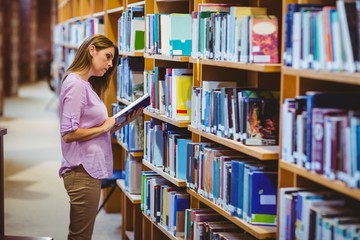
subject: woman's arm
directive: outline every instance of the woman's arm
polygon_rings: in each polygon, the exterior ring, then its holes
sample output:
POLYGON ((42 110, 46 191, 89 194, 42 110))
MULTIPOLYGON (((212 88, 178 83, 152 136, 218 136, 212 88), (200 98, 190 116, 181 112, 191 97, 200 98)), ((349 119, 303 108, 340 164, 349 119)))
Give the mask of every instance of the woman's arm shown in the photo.
POLYGON ((62 137, 65 142, 68 143, 75 141, 85 141, 90 140, 104 133, 109 131, 114 127, 115 123, 115 119, 111 117, 110 117, 100 126, 86 129, 84 128, 79 128, 72 132, 69 132, 62 137))

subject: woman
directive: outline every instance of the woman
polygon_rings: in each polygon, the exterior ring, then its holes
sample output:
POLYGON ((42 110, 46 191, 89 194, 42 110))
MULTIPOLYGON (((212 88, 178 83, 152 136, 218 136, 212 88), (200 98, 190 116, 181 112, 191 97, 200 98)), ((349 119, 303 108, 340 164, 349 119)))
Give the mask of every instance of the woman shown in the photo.
POLYGON ((111 133, 119 129, 134 119, 140 114, 142 109, 136 112, 121 126, 116 126, 114 118, 108 116, 107 109, 103 101, 104 96, 108 88, 110 79, 117 65, 119 56, 118 49, 111 40, 102 35, 93 35, 85 40, 79 48, 73 62, 67 70, 63 79, 60 96, 60 123, 61 141, 63 158, 59 174, 63 179, 65 188, 70 198, 70 220, 68 238, 78 240, 91 239, 101 192, 101 179, 111 177, 113 173, 113 161, 111 141, 111 133))

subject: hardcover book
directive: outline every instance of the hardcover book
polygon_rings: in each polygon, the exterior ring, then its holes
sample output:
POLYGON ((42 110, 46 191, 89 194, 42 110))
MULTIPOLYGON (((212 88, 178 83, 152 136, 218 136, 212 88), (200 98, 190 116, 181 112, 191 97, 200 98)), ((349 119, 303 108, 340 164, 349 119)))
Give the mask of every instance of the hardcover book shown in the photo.
POLYGON ((113 118, 116 118, 116 125, 118 125, 118 126, 125 122, 130 115, 135 111, 141 108, 144 108, 150 105, 150 97, 148 94, 144 94, 143 96, 139 98, 123 109, 114 115, 113 114, 113 118))
POLYGON ((279 52, 278 45, 279 41, 278 36, 278 20, 275 16, 269 15, 268 16, 258 15, 251 18, 249 23, 250 49, 250 62, 253 63, 274 63, 274 64, 279 62, 279 52))

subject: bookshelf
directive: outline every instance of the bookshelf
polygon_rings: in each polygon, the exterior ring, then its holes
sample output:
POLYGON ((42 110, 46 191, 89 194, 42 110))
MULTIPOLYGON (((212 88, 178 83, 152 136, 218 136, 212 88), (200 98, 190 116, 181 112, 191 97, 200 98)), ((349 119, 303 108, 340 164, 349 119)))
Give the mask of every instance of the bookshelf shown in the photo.
POLYGON ((126 190, 124 180, 118 178, 117 183, 121 191, 121 202, 122 224, 122 239, 140 239, 142 229, 141 228, 142 224, 141 219, 141 211, 140 209, 141 195, 135 194, 131 194, 126 190))
MULTIPOLYGON (((281 102, 284 103, 286 99, 306 95, 306 91, 342 92, 350 91, 356 94, 360 94, 360 76, 359 72, 349 72, 345 70, 334 71, 320 70, 316 69, 294 68, 291 66, 285 66, 285 62, 281 69, 281 102)), ((320 174, 311 169, 307 169, 295 163, 288 162, 280 151, 285 143, 281 143, 279 154, 279 192, 281 188, 294 187, 314 188, 327 191, 333 192, 344 198, 346 202, 346 206, 351 209, 359 204, 360 198, 360 192, 358 188, 349 187, 349 185, 337 178, 331 179, 324 174, 320 174)), ((282 51, 283 53, 286 47, 285 28, 285 19, 287 12, 288 4, 322 4, 336 7, 337 1, 328 1, 324 0, 316 1, 311 0, 306 2, 299 0, 292 1, 288 0, 283 0, 283 28, 282 51)), ((340 157, 339 162, 344 162, 347 160, 340 157)), ((278 216, 281 208, 286 206, 278 206, 278 216)), ((281 233, 278 228, 277 233, 277 239, 281 233)), ((280 217, 279 220, 280 223, 286 221, 280 217)), ((283 134, 281 133, 279 137, 284 138, 283 134)), ((346 145, 342 145, 341 148, 346 148, 346 145)), ((281 129, 282 132, 286 131, 286 129, 281 129)), ((336 171, 340 171, 338 168, 336 171)))
MULTIPOLYGON (((193 70, 193 86, 202 86, 202 81, 218 79, 237 82, 239 86, 247 86, 277 90, 281 88, 281 72, 283 68, 280 64, 247 64, 235 62, 199 59, 188 56, 170 56, 157 54, 153 55, 141 53, 120 52, 123 57, 144 57, 144 70, 152 70, 156 67, 174 67, 189 68, 193 70)), ((162 13, 190 13, 198 10, 198 4, 206 2, 199 0, 176 0, 138 1, 130 0, 126 2, 115 0, 100 1, 96 0, 64 0, 58 2, 58 23, 69 23, 90 17, 99 17, 104 19, 105 34, 116 43, 118 38, 117 21, 124 10, 131 6, 145 5, 145 14, 162 13)), ((118 182, 121 192, 121 210, 123 222, 123 239, 177 239, 159 224, 152 221, 147 215, 139 213, 139 203, 137 197, 127 193, 122 180, 118 182), (141 218, 141 223, 135 222, 141 218), (138 231, 143 232, 140 236, 138 231)), ((178 127, 187 129, 191 135, 192 142, 211 141, 227 147, 241 153, 254 157, 259 161, 279 160, 279 146, 247 146, 238 142, 203 132, 190 125, 190 121, 178 121, 168 117, 148 110, 144 110, 145 119, 154 118, 178 127)), ((234 217, 217 205, 188 188, 190 196, 191 207, 210 207, 241 228, 256 238, 261 239, 276 238, 276 227, 262 227, 249 224, 238 218, 234 217)), ((274 2, 253 0, 240 1, 240 5, 266 7, 269 13, 277 16, 279 20, 279 29, 281 29, 282 21, 282 6, 283 2, 279 1, 274 2)), ((185 187, 187 182, 174 178, 148 163, 147 161, 143 161, 143 170, 152 170, 178 187, 185 187)), ((111 83, 106 103, 110 112, 111 103, 118 102, 127 105, 129 102, 116 96, 116 80, 111 83)), ((113 140, 113 145, 117 153, 115 162, 124 159, 127 151, 126 146, 113 140)), ((223 3, 234 4, 239 4, 239 1, 231 0, 224 0, 223 3)), ((68 45, 64 44, 60 46, 64 49, 70 48, 68 45)), ((217 1, 205 1, 214 3, 217 1)))
MULTIPOLYGON (((182 56, 170 56, 157 54, 151 55, 147 53, 144 54, 146 70, 152 70, 155 66, 164 67, 188 67, 193 69, 193 86, 201 86, 203 81, 217 79, 237 81, 240 86, 250 86, 258 88, 262 88, 280 90, 280 80, 281 64, 247 64, 235 62, 223 61, 219 61, 182 56)), ((235 141, 219 137, 215 135, 204 132, 191 125, 190 121, 178 121, 168 117, 149 110, 144 110, 144 114, 149 118, 154 118, 178 127, 185 128, 191 133, 193 142, 209 141, 217 143, 239 152, 252 156, 260 161, 275 160, 279 159, 279 146, 247 146, 235 141)), ((260 239, 272 239, 276 238, 276 227, 265 227, 252 225, 236 217, 231 216, 229 213, 216 204, 200 195, 200 194, 189 188, 187 188, 191 201, 191 208, 205 207, 209 207, 254 237, 260 239)), ((157 223, 155 223, 145 214, 143 214, 144 218, 143 223, 144 232, 149 233, 142 236, 149 236, 150 233, 153 239, 157 239, 159 232, 163 232, 163 227, 157 223)), ((269 3, 260 3, 256 1, 241 1, 246 6, 260 6, 267 7, 269 12, 276 15, 281 21, 281 3, 279 2, 271 6, 269 3)), ((187 183, 179 182, 159 168, 154 167, 148 161, 143 161, 143 164, 146 168, 154 171, 177 186, 182 186, 187 183)), ((174 2, 180 5, 179 1, 172 1, 155 1, 154 12, 147 13, 169 13, 168 9, 164 10, 163 5, 174 2)), ((199 3, 205 3, 197 0, 189 2, 188 12, 196 11, 199 3)), ((167 232, 165 235, 167 239, 177 239, 167 232)), ((221 3, 236 3, 234 2, 225 0, 221 3)))

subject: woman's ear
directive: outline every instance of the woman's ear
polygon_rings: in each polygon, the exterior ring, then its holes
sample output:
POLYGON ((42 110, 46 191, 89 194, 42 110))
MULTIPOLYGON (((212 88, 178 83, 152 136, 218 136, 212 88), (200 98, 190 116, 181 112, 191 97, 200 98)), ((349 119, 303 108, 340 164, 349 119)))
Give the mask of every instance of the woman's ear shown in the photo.
POLYGON ((90 55, 93 56, 96 50, 96 49, 94 45, 90 45, 89 50, 90 55))

